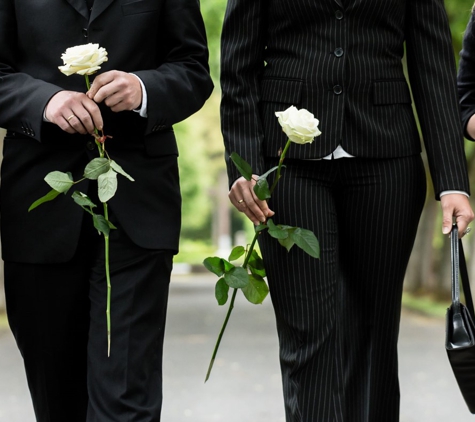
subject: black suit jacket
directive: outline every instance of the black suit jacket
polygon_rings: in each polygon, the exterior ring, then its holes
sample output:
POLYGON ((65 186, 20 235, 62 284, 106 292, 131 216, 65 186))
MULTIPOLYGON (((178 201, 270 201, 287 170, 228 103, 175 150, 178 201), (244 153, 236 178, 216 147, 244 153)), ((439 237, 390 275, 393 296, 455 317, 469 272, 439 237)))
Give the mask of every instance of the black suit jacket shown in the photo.
MULTIPOLYGON (((226 12, 222 38, 222 125, 227 155, 234 151, 250 162, 256 173, 263 173, 262 157, 276 157, 286 141, 274 113, 292 105, 310 110, 320 121, 321 135, 313 144, 291 148, 287 156, 291 158, 312 159, 328 156, 340 143, 348 153, 358 157, 371 158, 401 157, 417 154, 421 151, 420 137, 413 111, 411 93, 406 80, 402 59, 406 47, 409 78, 429 159, 431 173, 437 197, 442 190, 456 189, 469 192, 455 79, 455 66, 450 33, 443 0, 346 0, 344 6, 341 0, 296 0, 287 2, 276 0, 230 0, 226 12)), ((231 182, 239 176, 233 165, 228 163, 229 175, 231 182)))
MULTIPOLYGON (((133 111, 114 113, 102 106, 105 133, 114 137, 106 142, 109 153, 136 181, 132 183, 120 177, 117 194, 110 202, 110 206, 120 225, 136 244, 145 248, 177 250, 180 225, 180 196, 176 163, 178 153, 172 126, 198 110, 209 96, 212 88, 207 61, 208 53, 204 28, 197 0, 95 0, 90 17, 84 0, 46 1, 4 0, 0 8, 0 127, 7 128, 2 169, 1 204, 1 221, 3 256, 5 260, 24 262, 64 262, 73 255, 80 231, 84 213, 68 196, 62 196, 28 213, 29 204, 50 190, 42 178, 52 170, 71 171, 75 180, 79 179, 87 162, 97 154, 92 137, 67 134, 54 125, 43 121, 43 112, 49 99, 61 89, 86 92, 84 77, 77 75, 65 76, 57 68, 62 64, 61 55, 68 47, 93 42, 107 49, 109 60, 102 65, 101 72, 115 69, 135 73, 144 83, 148 97, 148 118, 143 118, 133 111)), ((87 180, 77 187, 84 192, 88 190, 87 180)))

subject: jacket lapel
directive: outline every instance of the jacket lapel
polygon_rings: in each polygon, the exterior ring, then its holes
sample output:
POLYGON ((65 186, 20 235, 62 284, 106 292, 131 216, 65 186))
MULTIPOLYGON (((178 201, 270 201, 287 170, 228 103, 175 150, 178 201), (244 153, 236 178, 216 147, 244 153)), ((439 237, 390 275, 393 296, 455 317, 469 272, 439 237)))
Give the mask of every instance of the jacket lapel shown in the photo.
POLYGON ((89 19, 89 14, 85 0, 66 0, 77 12, 81 14, 84 18, 89 19))
POLYGON ((94 0, 94 4, 91 12, 90 21, 91 22, 99 16, 114 0, 94 0))
POLYGON ((342 2, 342 0, 334 0, 341 8, 345 8, 345 7, 342 2))

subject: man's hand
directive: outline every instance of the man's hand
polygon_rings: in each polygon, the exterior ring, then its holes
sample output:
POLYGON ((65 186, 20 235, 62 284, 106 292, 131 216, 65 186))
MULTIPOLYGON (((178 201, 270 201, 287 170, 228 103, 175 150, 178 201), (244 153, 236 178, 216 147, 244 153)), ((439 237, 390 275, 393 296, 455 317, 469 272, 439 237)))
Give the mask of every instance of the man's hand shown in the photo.
POLYGON ((100 74, 95 77, 90 89, 86 95, 97 103, 104 102, 112 111, 117 112, 128 110, 133 110, 139 108, 142 102, 142 89, 139 79, 134 75, 125 72, 113 70, 100 74))
POLYGON ((440 199, 443 215, 443 225, 442 230, 445 235, 451 232, 453 218, 454 216, 458 227, 459 237, 463 237, 467 228, 469 223, 474 219, 474 214, 467 197, 462 194, 454 193, 456 194, 449 194, 443 195, 440 199))
POLYGON ((250 182, 243 177, 241 177, 235 181, 228 195, 231 202, 236 207, 238 211, 242 212, 256 225, 265 221, 275 213, 268 208, 267 201, 259 200, 253 190, 253 188, 256 183, 254 179, 258 179, 258 176, 254 175, 250 182))
POLYGON ((101 130, 103 125, 102 117, 99 108, 95 102, 90 99, 83 93, 71 91, 59 91, 49 101, 45 109, 45 116, 48 121, 57 125, 63 130, 70 134, 80 133, 81 134, 92 134, 95 128, 101 130))

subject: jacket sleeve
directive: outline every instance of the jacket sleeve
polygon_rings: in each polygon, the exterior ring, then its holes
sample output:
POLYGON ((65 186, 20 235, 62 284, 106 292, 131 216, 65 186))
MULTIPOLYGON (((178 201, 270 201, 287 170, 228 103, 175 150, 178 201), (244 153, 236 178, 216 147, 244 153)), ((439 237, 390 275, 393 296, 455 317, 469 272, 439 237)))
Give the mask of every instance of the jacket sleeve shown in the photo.
POLYGON ((13 0, 5 0, 0 3, 0 126, 8 130, 20 133, 39 140, 43 121, 43 112, 50 98, 61 89, 60 87, 16 70, 18 58, 19 47, 17 37, 17 25, 15 15, 14 4, 13 0))
POLYGON ((406 28, 406 41, 408 69, 411 86, 428 157, 431 175, 437 200, 443 190, 459 190, 469 193, 469 187, 460 112, 456 84, 456 71, 450 30, 443 0, 419 0, 417 1, 407 1, 406 28))
POLYGON ((466 137, 474 142, 475 139, 469 136, 466 129, 469 120, 474 113, 475 115, 475 17, 473 11, 471 16, 464 35, 462 50, 460 54, 460 60, 458 78, 458 90, 462 116, 462 122, 466 137))
POLYGON ((263 132, 258 108, 259 96, 259 83, 264 67, 264 53, 266 42, 266 0, 229 0, 227 7, 224 20, 221 43, 221 85, 222 91, 221 114, 221 123, 230 185, 240 176, 229 157, 232 152, 236 152, 250 164, 255 174, 263 174, 262 152, 263 132))
POLYGON ((149 70, 139 70, 134 72, 143 82, 146 88, 148 100, 148 125, 146 134, 156 130, 157 122, 169 126, 185 119, 200 109, 211 94, 213 86, 209 73, 207 40, 198 0, 167 0, 161 12, 160 22, 156 23, 160 26, 159 35, 164 61, 157 69, 149 70))

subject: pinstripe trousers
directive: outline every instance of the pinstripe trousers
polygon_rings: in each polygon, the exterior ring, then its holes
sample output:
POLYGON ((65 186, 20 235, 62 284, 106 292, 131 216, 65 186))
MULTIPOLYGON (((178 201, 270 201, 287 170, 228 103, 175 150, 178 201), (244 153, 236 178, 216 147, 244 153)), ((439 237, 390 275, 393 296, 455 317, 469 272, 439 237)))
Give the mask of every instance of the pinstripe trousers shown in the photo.
MULTIPOLYGON (((397 347, 403 279, 412 248, 425 198, 426 186, 425 172, 420 155, 400 158, 378 159, 345 158, 336 160, 288 160, 281 180, 270 202, 270 208, 275 211, 274 222, 310 229, 318 236, 321 249, 321 259, 313 259, 294 246, 289 253, 274 239, 265 234, 260 239, 260 246, 264 257, 277 324, 284 395, 287 422, 397 422, 399 418, 399 397, 397 347)), ((276 164, 276 159, 267 159, 267 169, 276 164)))

